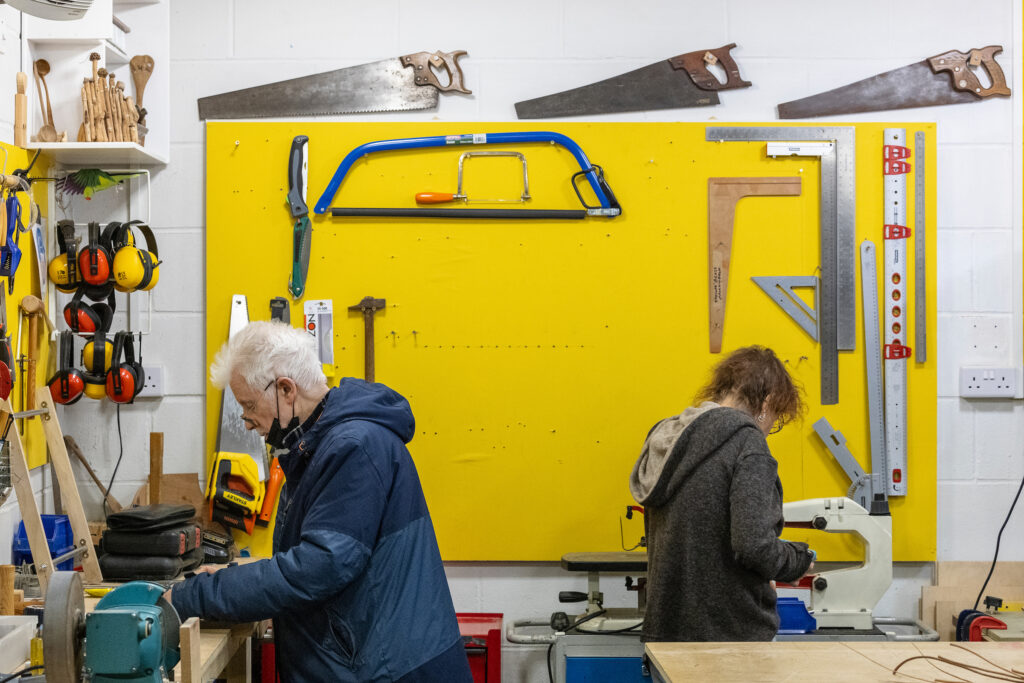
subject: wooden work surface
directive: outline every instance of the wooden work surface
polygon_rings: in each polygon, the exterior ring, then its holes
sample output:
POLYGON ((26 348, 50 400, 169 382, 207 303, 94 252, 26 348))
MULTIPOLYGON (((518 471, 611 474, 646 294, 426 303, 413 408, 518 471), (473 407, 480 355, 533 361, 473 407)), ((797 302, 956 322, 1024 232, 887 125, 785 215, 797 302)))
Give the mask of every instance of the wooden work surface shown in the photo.
POLYGON ((655 679, 675 683, 685 681, 748 682, 819 683, 825 681, 854 681, 858 683, 956 680, 977 681, 993 680, 958 667, 930 660, 919 659, 906 663, 895 676, 892 669, 907 658, 923 655, 939 656, 975 666, 995 668, 979 657, 958 647, 965 647, 1006 668, 1024 670, 1024 643, 861 642, 769 642, 765 643, 648 643, 645 648, 655 679))

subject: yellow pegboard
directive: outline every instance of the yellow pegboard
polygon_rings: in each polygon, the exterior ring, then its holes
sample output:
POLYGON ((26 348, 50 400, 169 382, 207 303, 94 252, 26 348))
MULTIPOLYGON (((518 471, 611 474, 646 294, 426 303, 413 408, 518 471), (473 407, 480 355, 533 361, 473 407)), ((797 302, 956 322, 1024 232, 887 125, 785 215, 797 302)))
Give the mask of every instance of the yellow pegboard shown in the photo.
MULTIPOLYGON (((547 127, 572 137, 604 171, 623 208, 622 217, 570 221, 395 219, 313 217, 312 257, 306 299, 333 299, 336 377, 363 373, 363 322, 346 308, 368 294, 388 301, 376 320, 376 377, 410 399, 418 423, 411 445, 445 560, 557 560, 564 552, 620 550, 619 520, 631 499, 627 479, 648 430, 657 420, 684 410, 718 358, 708 353, 707 270, 707 178, 717 176, 800 176, 802 196, 742 199, 737 206, 723 351, 754 343, 772 346, 807 390, 808 419, 770 438, 788 499, 844 495, 849 483, 810 428, 823 415, 846 436, 855 458, 870 467, 858 275, 858 351, 840 353, 840 404, 819 406, 819 347, 750 281, 752 275, 812 275, 818 267, 818 161, 806 158, 766 159, 763 143, 708 143, 701 123, 560 123, 547 127)), ((251 319, 268 319, 270 298, 287 295, 293 222, 285 202, 288 152, 294 135, 309 135, 309 203, 312 207, 345 154, 369 140, 542 129, 533 123, 207 123, 207 361, 226 339, 231 294, 247 294, 251 319)), ((895 560, 932 560, 935 555, 935 354, 926 364, 909 363, 909 497, 893 503, 895 560)), ((356 163, 333 201, 334 206, 413 207, 416 191, 455 191, 457 157, 468 147, 377 153, 356 163)), ((579 208, 568 178, 580 168, 566 150, 549 144, 486 147, 521 151, 529 161, 531 208, 579 208)), ((857 124, 857 240, 881 242, 881 146, 884 123, 857 124)), ((466 173, 471 197, 510 197, 520 192, 515 167, 502 161, 466 173)), ((823 560, 857 557, 857 543, 821 533, 813 541, 823 560)), ((208 385, 207 453, 214 451, 221 393, 208 385)), ((928 238, 934 244, 935 172, 928 168, 928 238)), ((909 141, 918 129, 928 132, 929 159, 934 161, 934 125, 906 123, 909 141)), ((929 250, 928 301, 935 302, 934 249, 929 250)), ((626 542, 635 544, 641 521, 625 521, 626 542)), ((269 533, 263 531, 252 544, 257 553, 269 552, 269 533)), ((928 334, 934 349, 935 313, 928 311, 928 334)), ((302 320, 302 301, 292 304, 293 325, 302 320)))
MULTIPOLYGON (((46 301, 46 293, 39 291, 35 248, 31 233, 22 233, 19 240, 22 257, 15 275, 15 287, 13 292, 8 291, 8 278, 0 278, 0 286, 5 287, 6 303, 6 317, 11 333, 12 354, 17 351, 20 332, 22 353, 27 354, 29 340, 27 319, 19 329, 19 304, 24 296, 32 294, 46 301)), ((20 424, 22 443, 29 467, 34 468, 47 463, 47 446, 39 419, 28 419, 20 424)), ((54 364, 48 341, 48 331, 44 322, 39 320, 40 346, 37 353, 36 386, 30 389, 34 392, 38 386, 43 386, 53 372, 54 364)), ((0 173, 10 174, 16 169, 28 167, 32 155, 29 151, 4 143, 0 143, 7 165, 0 173)), ((17 363, 15 367, 16 378, 10 401, 17 412, 23 410, 27 375, 19 373, 17 363)), ((44 214, 46 209, 46 183, 35 183, 33 187, 33 197, 44 214)), ((27 229, 30 223, 30 208, 28 199, 22 191, 17 194, 21 204, 23 224, 27 229)), ((43 158, 33 169, 32 176, 47 176, 46 162, 43 158)), ((50 318, 55 320, 58 315, 51 311, 50 318)))

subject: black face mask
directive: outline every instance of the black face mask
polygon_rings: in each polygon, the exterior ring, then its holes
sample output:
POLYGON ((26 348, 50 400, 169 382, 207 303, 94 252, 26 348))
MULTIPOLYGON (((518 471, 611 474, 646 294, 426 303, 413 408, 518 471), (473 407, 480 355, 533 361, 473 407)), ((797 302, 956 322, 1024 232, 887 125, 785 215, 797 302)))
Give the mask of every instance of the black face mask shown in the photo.
MULTIPOLYGON (((282 428, 279 417, 275 417, 265 438, 265 442, 275 450, 285 449, 284 442, 288 435, 300 426, 300 421, 293 411, 293 416, 286 427, 282 428)), ((277 388, 275 385, 275 398, 278 416, 280 415, 279 397, 277 393, 277 388)))

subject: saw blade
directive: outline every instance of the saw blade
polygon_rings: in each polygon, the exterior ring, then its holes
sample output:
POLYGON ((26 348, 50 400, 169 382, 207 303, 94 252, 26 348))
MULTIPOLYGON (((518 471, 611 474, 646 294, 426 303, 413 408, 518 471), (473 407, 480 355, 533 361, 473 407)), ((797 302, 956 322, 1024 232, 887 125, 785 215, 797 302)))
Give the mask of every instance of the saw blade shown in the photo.
MULTIPOLYGON (((256 463, 261 481, 266 481, 268 471, 266 449, 263 439, 257 431, 246 429, 242 417, 242 409, 229 386, 224 386, 217 442, 217 452, 243 453, 250 455, 256 463)), ((229 328, 229 338, 248 323, 247 302, 245 295, 233 295, 229 328)))
POLYGON ((953 89, 948 73, 934 73, 927 61, 921 62, 880 74, 818 94, 777 105, 780 119, 809 118, 832 115, 976 102, 980 99, 972 93, 953 89))
POLYGON ((594 114, 718 105, 720 101, 716 92, 699 89, 685 71, 674 69, 667 59, 599 82, 557 93, 516 103, 515 108, 519 119, 526 119, 589 115, 594 114))
POLYGON ((82 679, 82 668, 84 657, 84 606, 83 587, 79 573, 71 571, 57 571, 52 574, 49 580, 45 599, 43 629, 43 654, 46 665, 46 680, 52 683, 79 683, 82 679))
POLYGON ((437 108, 440 92, 432 86, 416 86, 412 69, 404 66, 398 57, 200 98, 198 104, 200 119, 218 119, 305 116, 416 110, 437 108))

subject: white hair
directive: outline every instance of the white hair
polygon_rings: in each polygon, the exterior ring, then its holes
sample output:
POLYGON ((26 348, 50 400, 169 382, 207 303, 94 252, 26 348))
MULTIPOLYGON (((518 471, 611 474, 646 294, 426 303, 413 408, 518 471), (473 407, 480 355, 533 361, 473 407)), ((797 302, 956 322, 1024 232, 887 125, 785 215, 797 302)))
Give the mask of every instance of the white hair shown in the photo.
POLYGON ((319 359, 314 338, 305 331, 280 322, 272 321, 258 321, 250 323, 233 335, 218 351, 210 367, 210 378, 215 387, 222 389, 229 384, 233 373, 238 372, 250 388, 256 391, 262 390, 271 382, 280 377, 290 377, 302 391, 311 391, 326 385, 326 377, 319 359))

